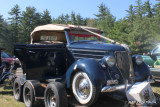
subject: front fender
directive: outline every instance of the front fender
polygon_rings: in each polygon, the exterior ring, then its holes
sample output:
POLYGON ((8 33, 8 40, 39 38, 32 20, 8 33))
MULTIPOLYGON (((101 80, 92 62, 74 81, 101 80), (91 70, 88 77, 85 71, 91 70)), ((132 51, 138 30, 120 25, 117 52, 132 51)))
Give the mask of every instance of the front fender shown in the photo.
POLYGON ((79 60, 73 63, 69 68, 66 73, 66 76, 67 88, 69 88, 72 82, 72 78, 76 72, 81 71, 86 72, 90 79, 93 85, 95 85, 97 87, 103 87, 101 86, 106 85, 106 79, 107 81, 105 73, 102 67, 97 60, 91 59, 82 59, 80 60, 79 60))
POLYGON ((139 82, 147 80, 149 76, 152 77, 151 74, 149 67, 143 62, 142 64, 138 66, 138 65, 135 64, 134 67, 135 78, 135 82, 139 82), (136 71, 138 73, 136 76, 136 71))

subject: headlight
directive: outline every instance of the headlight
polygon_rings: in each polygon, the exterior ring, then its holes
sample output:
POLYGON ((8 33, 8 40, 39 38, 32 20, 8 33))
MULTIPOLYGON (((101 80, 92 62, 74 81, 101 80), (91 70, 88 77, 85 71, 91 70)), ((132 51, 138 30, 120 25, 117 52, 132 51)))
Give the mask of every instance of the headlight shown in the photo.
POLYGON ((135 61, 137 65, 138 65, 142 64, 143 60, 143 58, 139 55, 138 54, 135 58, 135 61))
POLYGON ((104 61, 102 62, 106 64, 110 67, 111 67, 115 65, 116 61, 114 57, 112 56, 105 56, 102 60, 104 61))

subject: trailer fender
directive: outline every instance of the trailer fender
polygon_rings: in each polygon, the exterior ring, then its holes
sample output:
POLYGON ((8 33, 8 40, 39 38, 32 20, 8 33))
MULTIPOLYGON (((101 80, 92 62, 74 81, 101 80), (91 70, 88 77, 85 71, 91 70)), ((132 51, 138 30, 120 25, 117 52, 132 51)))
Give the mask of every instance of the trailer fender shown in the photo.
POLYGON ((107 81, 106 76, 104 70, 97 60, 93 59, 89 59, 85 58, 87 59, 81 59, 73 63, 69 68, 66 73, 66 80, 67 88, 69 88, 72 83, 72 81, 73 77, 76 72, 81 71, 86 72, 90 79, 93 85, 97 86, 95 87, 100 87, 100 88, 104 85, 106 85, 106 79, 107 81))

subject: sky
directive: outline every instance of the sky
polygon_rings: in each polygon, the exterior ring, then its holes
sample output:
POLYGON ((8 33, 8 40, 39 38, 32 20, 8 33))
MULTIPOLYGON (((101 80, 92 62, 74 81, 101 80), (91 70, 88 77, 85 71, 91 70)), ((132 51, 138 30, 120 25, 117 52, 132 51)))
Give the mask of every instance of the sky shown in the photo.
MULTIPOLYGON (((131 5, 131 4, 135 6, 137 0, 0 0, 0 15, 3 15, 3 18, 7 19, 9 16, 8 12, 17 4, 20 6, 21 11, 25 11, 25 8, 28 6, 32 6, 36 8, 38 12, 42 12, 47 9, 49 10, 52 17, 56 18, 62 14, 66 14, 68 13, 70 15, 72 11, 76 13, 76 14, 80 14, 82 17, 86 18, 95 18, 95 14, 99 13, 98 12, 98 7, 102 2, 109 8, 112 15, 116 17, 117 21, 118 20, 125 17, 127 13, 125 11, 129 9, 129 5, 131 5)), ((153 5, 157 3, 157 1, 155 0, 150 0, 150 3, 153 5)), ((142 3, 146 1, 147 0, 141 0, 142 2, 142 3)))

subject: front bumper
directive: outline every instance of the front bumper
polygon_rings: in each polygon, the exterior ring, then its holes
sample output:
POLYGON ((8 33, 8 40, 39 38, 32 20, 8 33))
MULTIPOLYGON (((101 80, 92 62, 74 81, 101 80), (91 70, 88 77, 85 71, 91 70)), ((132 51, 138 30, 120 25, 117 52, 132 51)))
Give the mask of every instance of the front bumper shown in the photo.
POLYGON ((124 91, 128 89, 133 85, 129 84, 127 85, 122 85, 110 86, 106 86, 101 89, 102 94, 104 92, 112 92, 120 90, 124 90, 124 91))

